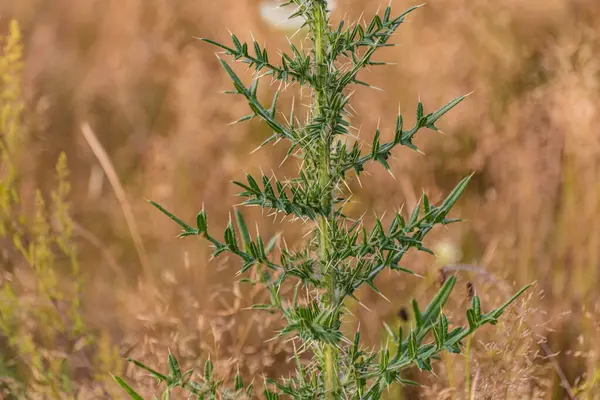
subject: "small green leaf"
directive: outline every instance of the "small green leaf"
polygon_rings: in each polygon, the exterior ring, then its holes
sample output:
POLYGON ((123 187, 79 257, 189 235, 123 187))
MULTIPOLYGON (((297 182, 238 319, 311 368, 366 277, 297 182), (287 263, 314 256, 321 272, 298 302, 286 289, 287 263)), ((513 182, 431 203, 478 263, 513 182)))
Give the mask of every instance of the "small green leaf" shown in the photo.
POLYGON ((243 215, 238 208, 235 208, 234 213, 237 224, 241 235, 242 243, 242 244, 245 250, 246 246, 252 241, 246 224, 243 215))
POLYGON ((417 274, 413 271, 409 269, 402 267, 398 265, 391 265, 391 268, 392 270, 404 272, 411 275, 415 275, 417 274))
POLYGON ((524 287, 520 290, 508 300, 501 306, 498 308, 487 314, 486 315, 486 316, 491 315, 496 319, 500 317, 507 307, 511 304, 527 290, 533 285, 529 284, 524 287))
POLYGON ((433 330, 434 334, 434 337, 437 349, 441 349, 443 347, 444 343, 444 339, 445 339, 441 331, 441 329, 438 324, 437 326, 435 326, 433 330))
POLYGON ((468 309, 466 313, 468 321, 470 331, 472 332, 476 330, 479 326, 478 322, 478 318, 476 317, 473 309, 468 309))
POLYGON ((224 238, 225 242, 234 253, 238 248, 237 241, 234 228, 233 227, 231 219, 230 219, 226 227, 224 234, 224 238))
POLYGON ((234 49, 229 48, 229 47, 214 41, 210 39, 204 38, 195 38, 197 39, 213 45, 221 48, 232 54, 235 52, 234 49))
POLYGON ((272 104, 269 110, 268 110, 271 117, 274 118, 275 118, 276 109, 276 105, 279 97, 279 89, 275 94, 273 98, 272 104))
POLYGON ((479 317, 481 314, 481 309, 480 300, 478 296, 474 296, 472 300, 472 307, 476 316, 479 317))
POLYGON ((451 344, 446 347, 447 351, 454 354, 460 354, 460 349, 458 345, 456 344, 451 344))
POLYGON ((150 205, 151 204, 178 224, 184 229, 184 232, 189 233, 196 232, 196 230, 192 227, 188 225, 180 219, 165 209, 157 203, 153 201, 149 200, 150 205))
POLYGON ((412 332, 411 332, 408 338, 408 355, 411 360, 415 359, 417 354, 418 346, 416 335, 414 331, 412 332))
POLYGON ((209 358, 208 360, 206 360, 204 367, 204 377, 207 382, 211 382, 212 380, 213 368, 214 370, 213 365, 209 358))
POLYGON ((442 333, 444 341, 446 341, 448 336, 448 320, 446 316, 442 313, 440 317, 440 321, 439 324, 440 328, 440 332, 442 333))
POLYGON ((465 99, 469 95, 465 95, 457 98, 451 101, 433 113, 429 114, 427 118, 426 126, 431 129, 437 130, 434 125, 436 121, 453 108, 465 99))
POLYGON ((247 174, 246 177, 250 185, 251 189, 258 193, 261 193, 260 187, 259 186, 254 178, 249 174, 247 174))
POLYGON ((437 216, 435 222, 441 222, 449 212, 458 200, 466 188, 474 173, 462 179, 452 191, 446 198, 438 208, 440 212, 437 216))
POLYGON ((442 309, 446 303, 453 289, 456 282, 456 278, 454 276, 450 276, 444 283, 434 298, 428 306, 426 310, 423 314, 423 324, 426 326, 436 320, 440 314, 442 309))
POLYGON ((243 116, 231 123, 231 125, 233 125, 247 121, 252 119, 257 115, 255 114, 251 114, 243 116))
POLYGON ((271 304, 254 304, 249 308, 256 310, 271 310, 273 309, 273 305, 271 304))
POLYGON ((242 45, 238 38, 233 34, 231 34, 231 37, 234 44, 237 49, 241 49, 242 47, 242 45))
POLYGON ((172 378, 178 381, 181 377, 181 371, 177 360, 169 351, 168 358, 168 364, 169 372, 172 378))
POLYGON ((360 349, 359 350, 360 340, 360 333, 357 331, 356 330, 353 342, 352 353, 356 355, 357 354, 359 353, 360 349))
POLYGON ((383 324, 384 328, 390 337, 395 338, 395 334, 392 330, 390 326, 385 322, 383 322, 383 324))
POLYGON ((128 361, 132 363, 138 367, 145 370, 150 373, 151 376, 162 382, 168 381, 168 377, 151 368, 136 360, 128 357, 128 361))
POLYGON ((413 299, 412 304, 416 322, 417 328, 417 329, 421 329, 423 325, 423 322, 422 315, 419 309, 417 301, 413 299))
POLYGON ((240 370, 238 370, 235 376, 234 381, 234 389, 236 392, 241 390, 244 386, 242 377, 239 371, 240 370))
POLYGON ((123 380, 119 377, 114 375, 112 375, 113 378, 119 385, 129 396, 131 399, 138 400, 144 400, 142 396, 139 394, 132 388, 123 380))
POLYGON ((268 241, 266 246, 265 247, 265 254, 267 255, 271 253, 275 247, 276 244, 280 236, 280 234, 276 234, 268 241))
POLYGON ((420 384, 414 381, 398 377, 396 380, 401 384, 403 385, 416 387, 420 386, 420 384))
POLYGON ((197 231, 200 233, 206 233, 207 231, 207 218, 206 214, 204 210, 203 210, 197 215, 196 219, 197 231))
POLYGON ((418 218, 420 212, 421 202, 422 201, 419 201, 412 212, 409 219, 408 224, 411 228, 412 227, 414 226, 418 218))
POLYGON ((431 371, 432 371, 432 368, 430 359, 426 358, 421 358, 423 359, 417 359, 417 365, 420 370, 431 371))
POLYGON ((375 159, 377 157, 379 150, 379 143, 380 131, 378 130, 376 130, 375 136, 373 142, 372 148, 371 157, 375 159))
POLYGON ((419 101, 417 107, 416 118, 417 122, 421 120, 423 118, 424 114, 424 110, 423 105, 421 101, 419 101))

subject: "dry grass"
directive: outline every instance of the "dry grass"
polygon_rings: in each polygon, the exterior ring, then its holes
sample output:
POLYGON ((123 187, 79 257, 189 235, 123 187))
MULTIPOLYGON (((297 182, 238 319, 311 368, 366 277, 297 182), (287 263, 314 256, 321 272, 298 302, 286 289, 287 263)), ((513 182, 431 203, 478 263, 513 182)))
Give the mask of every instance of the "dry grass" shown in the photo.
MULTIPOLYGON (((194 240, 174 241, 176 227, 144 202, 148 197, 191 219, 204 203, 214 223, 223 226, 235 198, 229 181, 254 164, 266 171, 277 168, 284 149, 249 154, 267 133, 259 124, 226 126, 245 112, 243 101, 220 94, 229 85, 210 48, 191 38, 196 36, 226 39, 228 27, 244 37, 254 36, 275 49, 287 46, 283 35, 259 20, 257 1, 75 0, 0 0, 0 27, 4 33, 9 16, 21 21, 25 50, 23 82, 29 143, 21 168, 23 200, 28 203, 36 188, 47 191, 58 153, 66 151, 72 176, 72 217, 91 237, 78 237, 79 259, 86 288, 82 293, 83 316, 90 329, 102 329, 121 351, 158 366, 169 348, 191 367, 210 356, 223 374, 230 374, 239 360, 246 375, 281 373, 287 359, 285 344, 268 341, 278 323, 243 310, 258 293, 232 285, 234 266, 225 260, 208 261, 206 248, 194 240), (113 164, 131 206, 141 239, 133 240, 121 207, 97 160, 80 133, 80 125, 87 120, 113 164), (140 241, 147 254, 150 276, 141 273, 140 241)), ((373 85, 387 88, 383 94, 361 89, 354 97, 362 137, 370 136, 379 119, 390 127, 399 103, 407 116, 419 96, 431 109, 460 94, 475 91, 468 101, 443 121, 444 138, 429 132, 417 140, 427 157, 400 151, 392 166, 395 179, 377 167, 355 196, 355 210, 374 209, 379 214, 406 201, 408 207, 424 189, 437 200, 463 176, 474 170, 478 173, 455 213, 467 221, 435 236, 431 242, 449 240, 461 252, 459 262, 480 265, 490 274, 519 286, 537 280, 537 292, 497 329, 487 329, 473 339, 470 360, 473 399, 563 398, 555 368, 537 342, 546 341, 574 391, 581 390, 580 398, 600 399, 599 301, 596 288, 600 282, 600 87, 600 3, 596 0, 432 0, 405 24, 396 40, 402 46, 384 51, 380 57, 397 65, 373 70, 367 78, 373 85)), ((391 275, 380 284, 391 305, 366 290, 360 298, 373 312, 354 310, 367 338, 374 344, 380 341, 382 321, 395 321, 398 311, 414 296, 425 299, 437 285, 439 263, 429 258, 414 256, 406 261, 427 278, 422 281, 391 275)), ((423 379, 421 398, 466 398, 464 357, 457 357, 437 363, 438 380, 423 379)), ((464 285, 471 280, 486 302, 499 303, 506 293, 481 276, 466 272, 459 272, 464 285)), ((380 3, 364 0, 340 0, 340 9, 351 18, 375 11, 380 3)), ((302 232, 286 229, 288 241, 301 237, 302 232)), ((417 394, 394 392, 397 398, 416 398, 417 394)), ((413 3, 395 0, 398 11, 413 3)), ((264 222, 264 233, 274 233, 276 228, 264 222)), ((466 289, 455 302, 467 301, 466 289)))

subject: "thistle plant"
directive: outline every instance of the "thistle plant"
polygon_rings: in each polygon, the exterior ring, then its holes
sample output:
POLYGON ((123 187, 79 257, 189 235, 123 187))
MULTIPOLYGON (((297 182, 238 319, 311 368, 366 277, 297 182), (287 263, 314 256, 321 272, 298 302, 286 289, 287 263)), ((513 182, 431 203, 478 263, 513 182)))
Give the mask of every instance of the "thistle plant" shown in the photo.
MULTIPOLYGON (((280 313, 284 324, 278 336, 295 337, 296 376, 278 380, 266 379, 263 394, 269 400, 281 396, 300 399, 379 399, 391 383, 414 384, 402 378, 403 370, 415 365, 422 370, 431 371, 433 361, 442 352, 460 353, 464 339, 485 324, 495 324, 505 310, 527 287, 498 308, 484 314, 477 295, 466 313, 468 325, 451 328, 443 309, 455 284, 455 277, 448 277, 428 306, 423 309, 413 300, 414 324, 409 332, 388 330, 391 345, 372 352, 362 346, 358 330, 353 337, 346 337, 341 329, 347 302, 355 299, 356 290, 365 285, 379 292, 374 280, 386 269, 415 275, 399 263, 410 249, 431 253, 422 242, 434 227, 459 221, 448 216, 469 182, 470 176, 462 180, 440 204, 433 204, 425 194, 407 218, 397 211, 386 228, 380 218, 370 228, 344 214, 343 207, 351 195, 347 181, 363 173, 366 163, 376 162, 388 170, 391 152, 401 145, 417 151, 413 138, 424 128, 437 131, 437 121, 466 97, 456 98, 434 112, 426 113, 421 102, 417 104, 415 125, 405 129, 402 115, 397 115, 392 141, 383 142, 378 128, 369 150, 364 151, 358 139, 350 144, 350 95, 354 85, 371 86, 358 76, 363 69, 384 64, 373 59, 378 49, 391 46, 390 39, 414 7, 394 17, 389 6, 367 24, 330 26, 326 0, 291 0, 282 5, 295 8, 290 18, 302 17, 313 47, 308 51, 291 44, 290 53, 283 53, 277 62, 255 41, 246 44, 232 33, 230 45, 200 39, 223 50, 226 56, 244 63, 255 72, 255 79, 247 87, 227 61, 219 59, 234 86, 228 93, 244 97, 252 111, 237 122, 260 118, 273 132, 262 144, 285 142, 288 147, 287 156, 299 159, 298 176, 281 182, 274 176, 247 174, 244 180, 233 182, 240 188, 244 206, 258 206, 270 213, 310 225, 312 229, 302 248, 290 249, 284 243, 279 250, 279 259, 274 258, 275 239, 265 241, 259 234, 252 238, 241 210, 235 209, 233 222, 230 218, 222 242, 210 232, 204 208, 197 216, 195 226, 189 225, 158 204, 150 202, 183 228, 180 237, 200 236, 212 244, 214 257, 228 252, 241 260, 240 272, 249 284, 262 285, 269 292, 270 303, 253 305, 257 312, 280 313), (300 123, 292 107, 289 116, 281 118, 278 112, 278 89, 270 105, 263 105, 257 96, 260 77, 280 81, 280 88, 300 87, 311 92, 311 107, 304 123, 300 123), (292 295, 285 297, 283 286, 293 288, 292 295), (253 268, 255 274, 245 274, 253 268), (255 281, 246 276, 258 276, 255 281)), ((137 365, 168 386, 165 393, 176 387, 186 389, 194 398, 230 398, 251 396, 252 387, 245 386, 239 374, 231 388, 214 378, 212 363, 207 360, 202 377, 194 378, 192 370, 183 374, 175 357, 168 356, 169 374, 162 374, 134 360, 137 365)), ((116 377, 119 384, 134 398, 142 398, 126 382, 116 377)))

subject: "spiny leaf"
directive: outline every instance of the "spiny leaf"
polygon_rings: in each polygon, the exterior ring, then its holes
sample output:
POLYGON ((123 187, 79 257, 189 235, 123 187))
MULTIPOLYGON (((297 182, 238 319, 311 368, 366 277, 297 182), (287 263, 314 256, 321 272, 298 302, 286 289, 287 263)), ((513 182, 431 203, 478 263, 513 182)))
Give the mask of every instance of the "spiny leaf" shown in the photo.
POLYGON ((438 208, 440 212, 437 218, 436 217, 436 222, 442 222, 442 221, 456 203, 466 188, 474 174, 474 171, 472 174, 462 179, 452 191, 446 198, 438 208))
POLYGON ((532 286, 532 284, 528 284, 520 290, 503 304, 503 305, 491 312, 485 315, 491 315, 495 318, 499 318, 508 306, 511 304, 527 290, 532 286))
POLYGON ((481 314, 481 309, 480 300, 478 296, 473 296, 472 303, 472 307, 476 316, 480 316, 481 314))
POLYGON ((290 139, 292 139, 291 134, 278 122, 274 119, 269 110, 267 110, 261 105, 256 97, 258 85, 258 79, 254 79, 249 88, 246 88, 244 84, 230 66, 224 61, 224 60, 218 59, 232 81, 237 93, 243 95, 246 99, 249 106, 255 114, 261 117, 265 122, 274 132, 290 139))
POLYGON ((401 384, 403 385, 417 387, 421 385, 417 382, 410 380, 398 377, 396 380, 401 384))
POLYGON ((168 362, 169 372, 172 378, 175 379, 180 379, 181 377, 181 371, 177 360, 169 351, 168 358, 168 362))
POLYGON ((428 115, 426 121, 426 125, 428 128, 438 131, 434 124, 444 115, 465 99, 469 95, 464 95, 459 97, 458 97, 448 103, 433 113, 428 115))
POLYGON ((132 388, 123 380, 119 377, 114 375, 112 375, 113 378, 122 389, 128 394, 131 399, 138 400, 144 400, 142 396, 139 394, 132 388))
POLYGON ((419 121, 421 120, 424 114, 424 109, 423 105, 421 101, 419 101, 417 105, 416 120, 419 121))
POLYGON ((269 241, 265 247, 265 254, 270 254, 273 250, 280 236, 280 234, 276 234, 278 235, 274 235, 269 241))
POLYGON ((150 205, 151 204, 178 224, 184 229, 184 233, 188 233, 197 234, 197 230, 192 227, 188 225, 180 219, 165 209, 157 203, 153 201, 149 200, 150 205))
POLYGON ((239 230, 241 235, 242 243, 243 247, 246 248, 246 247, 252 240, 242 213, 241 212, 238 208, 235 208, 234 213, 238 227, 239 230))
POLYGON ((434 321, 439 316, 442 309, 446 303, 454 287, 456 282, 456 278, 454 276, 450 276, 444 283, 432 301, 431 301, 426 310, 423 314, 423 323, 425 327, 430 323, 434 321))
POLYGON ((420 212, 421 202, 421 200, 420 200, 415 207, 412 212, 409 218, 408 224, 409 226, 413 226, 416 222, 420 212))
POLYGON ((236 392, 241 390, 244 386, 243 380, 239 370, 238 370, 235 376, 234 381, 234 389, 236 392))
POLYGON ((417 329, 421 329, 422 325, 423 327, 423 322, 422 315, 420 311, 417 303, 416 300, 413 299, 412 303, 415 319, 417 325, 417 329))
POLYGON ((151 368, 136 360, 128 357, 128 361, 132 363, 138 367, 145 370, 150 373, 151 376, 162 382, 167 381, 168 381, 168 377, 151 368))
POLYGON ((213 365, 209 358, 208 360, 206 360, 204 367, 204 379, 208 382, 212 381, 213 367, 213 365))

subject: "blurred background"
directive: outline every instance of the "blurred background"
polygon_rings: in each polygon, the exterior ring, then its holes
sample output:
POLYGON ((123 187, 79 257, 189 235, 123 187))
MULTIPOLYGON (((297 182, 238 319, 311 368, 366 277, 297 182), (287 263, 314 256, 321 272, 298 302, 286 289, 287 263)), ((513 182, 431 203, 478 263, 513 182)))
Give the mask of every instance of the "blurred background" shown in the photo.
MULTIPOLYGON (((252 0, 53 0, 0 0, 1 61, 0 270, 0 394, 6 398, 121 398, 108 372, 124 375, 141 393, 154 394, 152 381, 122 361, 129 356, 163 368, 169 349, 188 368, 200 367, 209 356, 222 376, 230 376, 239 367, 248 381, 254 376, 281 376, 288 368, 289 344, 269 340, 279 325, 278 319, 244 310, 264 293, 235 283, 236 260, 209 259, 209 247, 198 239, 175 239, 179 228, 147 203, 150 198, 189 222, 204 205, 215 233, 225 226, 238 192, 230 182, 248 172, 277 170, 280 177, 297 171, 293 161, 278 168, 287 148, 278 146, 250 154, 271 132, 259 122, 227 126, 248 111, 243 99, 221 93, 232 87, 211 46, 193 38, 206 37, 229 44, 228 28, 242 39, 266 44, 272 56, 288 47, 287 32, 261 16, 261 1, 252 0)), ((533 290, 507 313, 499 325, 476 332, 467 355, 445 357, 433 367, 438 378, 412 370, 409 377, 424 384, 417 389, 392 388, 389 399, 446 399, 600 398, 599 319, 600 219, 600 3, 596 0, 431 0, 400 27, 394 41, 400 46, 383 50, 377 58, 394 64, 365 72, 362 78, 384 92, 359 88, 352 99, 358 115, 353 121, 368 142, 380 120, 384 138, 391 137, 398 106, 410 124, 419 98, 430 112, 461 94, 475 92, 438 124, 445 133, 423 132, 415 141, 425 155, 401 148, 393 153, 392 176, 379 166, 370 166, 361 186, 353 182, 355 212, 380 215, 403 205, 411 210, 424 190, 435 201, 442 199, 461 178, 475 171, 474 178, 452 215, 465 221, 433 232, 426 242, 438 256, 408 255, 405 264, 426 278, 389 274, 381 277, 380 287, 390 302, 365 289, 358 297, 374 312, 358 307, 353 311, 367 344, 378 345, 384 336, 383 324, 410 324, 410 299, 426 302, 439 286, 440 270, 457 274, 460 284, 452 298, 458 322, 472 287, 489 310, 526 283, 536 282, 533 290)), ((387 1, 339 0, 331 20, 369 18, 387 1)), ((302 225, 279 226, 255 210, 246 216, 257 221, 264 237, 283 230, 289 244, 303 237, 302 225)), ((396 14, 416 3, 404 0, 392 1, 396 14)), ((295 91, 290 88, 282 98, 288 108, 295 91)), ((274 90, 265 84, 261 93, 267 100, 274 90)), ((291 40, 302 43, 302 34, 291 40)))

